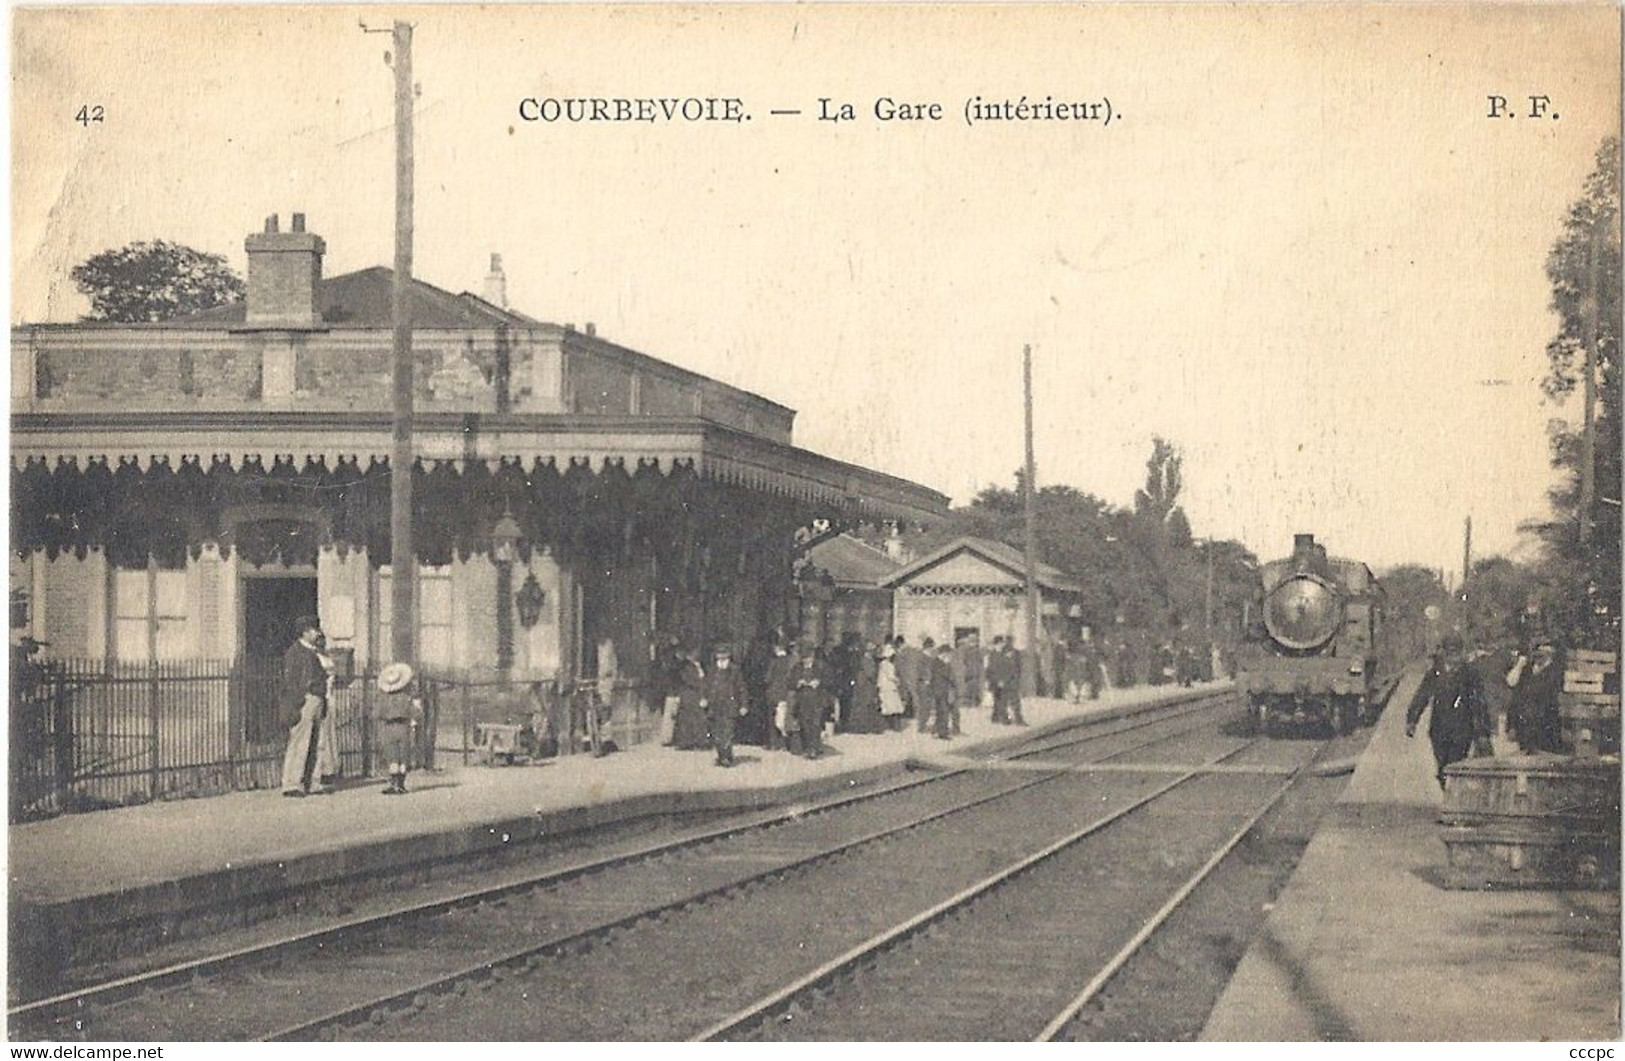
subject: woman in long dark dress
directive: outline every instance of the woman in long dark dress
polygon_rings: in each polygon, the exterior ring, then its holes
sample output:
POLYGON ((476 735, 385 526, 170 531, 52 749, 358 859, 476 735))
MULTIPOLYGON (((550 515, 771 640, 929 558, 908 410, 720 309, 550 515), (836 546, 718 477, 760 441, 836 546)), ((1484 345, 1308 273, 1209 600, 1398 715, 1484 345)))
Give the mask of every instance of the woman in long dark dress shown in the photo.
POLYGON ((879 663, 874 645, 864 645, 856 654, 849 713, 844 731, 854 733, 881 733, 888 728, 881 714, 878 681, 879 663))
POLYGON ((679 701, 673 732, 673 746, 680 750, 704 750, 710 748, 709 729, 705 712, 699 703, 702 697, 701 688, 705 672, 698 660, 698 653, 692 649, 684 649, 683 662, 679 673, 678 690, 679 701))

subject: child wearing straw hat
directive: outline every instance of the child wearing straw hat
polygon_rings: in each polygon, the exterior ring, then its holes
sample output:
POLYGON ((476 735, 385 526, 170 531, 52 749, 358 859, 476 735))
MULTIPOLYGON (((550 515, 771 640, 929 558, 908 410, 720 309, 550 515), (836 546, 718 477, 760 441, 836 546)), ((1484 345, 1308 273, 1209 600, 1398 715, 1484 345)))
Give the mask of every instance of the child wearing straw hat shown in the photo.
POLYGON ((413 669, 407 663, 390 663, 382 669, 377 680, 377 687, 381 695, 374 705, 373 714, 376 723, 380 761, 387 764, 390 781, 383 795, 406 794, 405 782, 410 754, 412 731, 422 713, 421 699, 416 694, 413 669))

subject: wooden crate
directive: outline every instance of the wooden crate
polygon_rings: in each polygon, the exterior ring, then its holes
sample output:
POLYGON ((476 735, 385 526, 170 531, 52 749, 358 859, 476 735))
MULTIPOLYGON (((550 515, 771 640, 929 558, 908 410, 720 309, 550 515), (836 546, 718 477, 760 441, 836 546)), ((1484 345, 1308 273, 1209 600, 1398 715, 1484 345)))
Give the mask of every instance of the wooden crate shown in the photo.
POLYGON ((1616 698, 1619 693, 1618 668, 1615 653, 1592 650, 1572 650, 1568 655, 1562 686, 1564 694, 1593 695, 1613 694, 1616 698))
POLYGON ((1559 695, 1559 714, 1562 718, 1591 720, 1608 719, 1618 720, 1620 716, 1620 698, 1619 694, 1595 693, 1564 693, 1559 695))
POLYGON ((1590 673, 1567 670, 1564 677, 1563 692, 1567 694, 1601 694, 1605 692, 1605 681, 1608 676, 1603 672, 1590 673))
POLYGON ((1585 669, 1601 673, 1617 673, 1617 654, 1613 652, 1582 649, 1572 649, 1568 654, 1569 667, 1576 670, 1585 669))
POLYGON ((1570 748, 1576 758, 1585 759, 1618 756, 1621 750, 1621 730, 1617 719, 1611 722, 1605 720, 1600 722, 1566 721, 1561 724, 1561 742, 1570 748))
POLYGON ((1619 886, 1619 834, 1580 831, 1570 828, 1553 828, 1530 819, 1520 823, 1498 822, 1444 827, 1443 836, 1449 859, 1444 883, 1455 889, 1513 889, 1546 888, 1611 890, 1619 886))
POLYGON ((1443 819, 1460 824, 1496 818, 1558 818, 1595 823, 1599 828, 1618 821, 1620 810, 1620 770, 1618 762, 1601 759, 1579 760, 1545 754, 1459 761, 1446 769, 1443 819))
POLYGON ((1620 749, 1620 697, 1616 694, 1564 693, 1559 695, 1559 714, 1563 738, 1578 757, 1589 758, 1600 755, 1617 754, 1620 749))
POLYGON ((1609 887, 1617 883, 1620 842, 1620 767, 1617 758, 1580 759, 1542 754, 1463 761, 1445 769, 1445 802, 1440 821, 1448 856, 1447 883, 1462 888, 1609 887))

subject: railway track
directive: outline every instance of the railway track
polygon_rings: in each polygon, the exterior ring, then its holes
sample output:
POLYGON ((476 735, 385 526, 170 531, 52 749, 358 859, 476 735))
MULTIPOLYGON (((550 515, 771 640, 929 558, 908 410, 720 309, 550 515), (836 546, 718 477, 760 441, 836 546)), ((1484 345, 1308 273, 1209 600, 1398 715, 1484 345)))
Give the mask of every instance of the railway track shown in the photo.
MULTIPOLYGON (((351 1023, 323 1028, 341 1038, 374 1039, 550 1037, 580 1039, 685 1038, 760 991, 800 975, 857 942, 949 897, 987 872, 1071 831, 1078 814, 1100 815, 1166 783, 1165 779, 1121 774, 1085 775, 1064 768, 994 799, 851 843, 840 843, 796 864, 739 878, 739 885, 632 922, 577 946, 535 954, 503 980, 469 977, 414 996, 394 1009, 369 1014, 370 1025, 351 1023)), ((1214 720, 1200 727, 1124 750, 1164 763, 1184 761, 1223 738, 1214 720)))
MULTIPOLYGON (((422 1005, 427 995, 478 979, 498 978, 545 955, 606 937, 622 927, 752 884, 1063 778, 1066 768, 990 776, 964 766, 729 823, 515 880, 243 947, 13 1007, 8 1014, 13 1037, 146 1038, 302 1038, 402 1006, 422 1005), (276 1021, 285 996, 294 1012, 309 1011, 311 995, 318 993, 331 1008, 315 1020, 276 1021), (339 980, 332 992, 315 992, 323 969, 339 980), (852 819, 861 814, 869 818, 856 833, 852 819), (253 993, 246 1005, 235 1001, 243 990, 253 993)), ((1187 721, 1227 713, 1234 698, 1221 694, 1108 722, 1083 720, 1069 731, 1038 738, 998 757, 1005 762, 1092 751, 1091 760, 1109 761, 1190 733, 1187 721)))
POLYGON ((1260 751, 1292 770, 1285 780, 1208 773, 1195 768, 1024 858, 1008 863, 950 898, 885 930, 697 1033, 694 1040, 1048 1040, 1066 1037, 1076 1017, 1155 934, 1287 792, 1308 760, 1295 746, 1255 742, 1207 761, 1207 767, 1260 751))

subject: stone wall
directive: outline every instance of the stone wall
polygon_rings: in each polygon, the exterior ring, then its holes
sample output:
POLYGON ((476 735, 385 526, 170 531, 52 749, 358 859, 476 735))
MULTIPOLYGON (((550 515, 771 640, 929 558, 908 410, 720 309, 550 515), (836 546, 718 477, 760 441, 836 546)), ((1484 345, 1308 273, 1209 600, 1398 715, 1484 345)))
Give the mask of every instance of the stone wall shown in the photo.
MULTIPOLYGON (((23 326, 12 330, 13 412, 60 412, 290 409, 312 411, 388 411, 391 403, 392 338, 386 329, 277 330, 177 329, 154 326, 23 326)), ((414 334, 416 402, 423 411, 554 413, 615 416, 704 417, 745 432, 789 444, 795 413, 761 398, 596 339, 547 326, 525 329, 420 330, 414 334)))
MULTIPOLYGON (((265 408, 386 411, 390 408, 392 351, 388 332, 239 332, 145 328, 17 329, 12 333, 13 411, 242 410, 265 408)), ((489 331, 434 331, 415 334, 415 389, 419 406, 427 410, 495 412, 503 391, 513 412, 561 412, 558 342, 536 334, 502 338, 489 331)))

